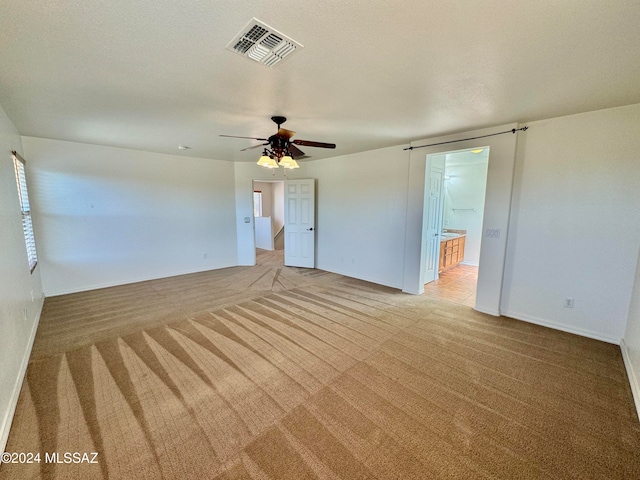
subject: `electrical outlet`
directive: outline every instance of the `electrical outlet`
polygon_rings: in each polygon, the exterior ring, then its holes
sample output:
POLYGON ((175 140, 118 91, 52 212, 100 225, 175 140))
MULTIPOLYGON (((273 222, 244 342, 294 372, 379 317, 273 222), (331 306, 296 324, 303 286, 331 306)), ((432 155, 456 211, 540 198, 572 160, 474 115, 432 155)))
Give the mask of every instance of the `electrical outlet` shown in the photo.
POLYGON ((208 257, 208 253, 203 253, 202 256, 203 259, 207 259, 208 257))
POLYGON ((23 312, 24 320, 28 320, 28 310, 26 306, 23 307, 23 312))
POLYGON ((573 308, 574 306, 574 299, 572 298, 566 298, 564 302, 564 307, 567 308, 573 308))
POLYGON ((251 221, 250 217, 244 217, 244 223, 247 224, 251 223, 251 221))

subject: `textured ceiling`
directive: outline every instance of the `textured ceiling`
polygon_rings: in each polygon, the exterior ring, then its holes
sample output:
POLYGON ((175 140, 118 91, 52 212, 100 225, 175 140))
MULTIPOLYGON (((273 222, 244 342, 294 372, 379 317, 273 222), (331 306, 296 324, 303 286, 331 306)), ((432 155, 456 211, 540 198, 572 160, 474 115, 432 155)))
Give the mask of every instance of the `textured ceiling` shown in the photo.
POLYGON ((296 138, 337 143, 337 150, 300 147, 315 159, 401 144, 429 136, 513 122, 533 120, 640 102, 640 3, 636 1, 569 0, 528 2, 477 0, 446 2, 431 0, 380 1, 347 0, 309 1, 165 0, 1 0, 0 5, 0 104, 22 135, 116 146, 165 153, 238 161, 256 160, 260 150, 238 151, 257 142, 217 137, 221 134, 266 137, 276 132, 270 117, 277 114, 289 117, 285 127, 297 132, 296 138), (228 51, 225 46, 253 16, 304 45, 301 51, 271 70, 228 51), (183 152, 176 150, 181 143, 193 149, 183 152))

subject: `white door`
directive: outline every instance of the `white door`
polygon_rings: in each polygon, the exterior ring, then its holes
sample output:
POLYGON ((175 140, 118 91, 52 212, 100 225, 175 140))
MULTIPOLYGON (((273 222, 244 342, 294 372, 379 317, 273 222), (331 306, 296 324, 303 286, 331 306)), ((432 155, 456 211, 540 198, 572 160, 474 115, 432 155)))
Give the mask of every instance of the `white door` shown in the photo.
POLYGON ((443 192, 442 188, 444 176, 445 161, 446 157, 442 155, 429 156, 429 164, 426 179, 426 218, 423 220, 426 222, 425 237, 426 265, 424 283, 428 283, 437 279, 438 275, 441 225, 442 219, 442 198, 443 192))
POLYGON ((284 232, 285 236, 284 265, 289 266, 315 268, 315 179, 304 179, 302 180, 285 180, 285 219, 284 232))

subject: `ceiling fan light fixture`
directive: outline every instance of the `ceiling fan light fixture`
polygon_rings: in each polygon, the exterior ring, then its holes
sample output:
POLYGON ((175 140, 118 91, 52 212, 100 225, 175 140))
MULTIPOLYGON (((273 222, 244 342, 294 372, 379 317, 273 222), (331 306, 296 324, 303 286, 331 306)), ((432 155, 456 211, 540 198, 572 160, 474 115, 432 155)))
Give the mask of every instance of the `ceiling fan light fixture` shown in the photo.
POLYGON ((236 136, 230 135, 220 135, 221 137, 240 138, 256 140, 264 143, 248 147, 241 150, 242 151, 263 147, 263 153, 257 162, 257 165, 269 168, 278 168, 280 163, 285 168, 291 169, 300 168, 297 162, 293 157, 302 158, 307 158, 308 156, 296 146, 299 145, 322 148, 328 148, 335 149, 336 145, 332 143, 328 143, 305 140, 291 140, 296 132, 282 128, 280 127, 287 119, 283 116, 272 116, 272 121, 277 124, 278 128, 277 133, 266 138, 262 137, 236 136))
POLYGON ((299 165, 291 156, 287 155, 280 160, 280 164, 285 168, 288 169, 292 169, 299 168, 299 165))
POLYGON ((479 153, 483 152, 484 149, 474 149, 476 150, 471 150, 471 153, 475 154, 479 154, 479 153))
POLYGON ((271 159, 265 152, 259 159, 257 163, 257 165, 262 166, 268 166, 271 159))
POLYGON ((268 160, 266 165, 263 165, 266 167, 272 169, 277 168, 279 167, 278 162, 274 159, 270 157, 268 157, 268 160))

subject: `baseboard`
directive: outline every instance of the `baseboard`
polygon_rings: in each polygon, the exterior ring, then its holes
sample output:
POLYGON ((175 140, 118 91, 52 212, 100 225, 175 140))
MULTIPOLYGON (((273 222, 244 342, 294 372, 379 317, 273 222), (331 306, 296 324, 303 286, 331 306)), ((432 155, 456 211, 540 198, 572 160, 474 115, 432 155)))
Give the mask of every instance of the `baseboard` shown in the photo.
POLYGON ((424 288, 418 290, 417 291, 405 289, 402 289, 402 292, 405 293, 413 295, 421 295, 425 292, 424 288))
MULTIPOLYGON (((374 279, 366 276, 356 276, 352 273, 340 271, 339 269, 327 269, 322 266, 316 265, 315 269, 318 269, 352 278, 392 288, 402 290, 402 286, 401 285, 385 282, 378 279, 374 279)), ((411 291, 406 293, 412 293, 411 291)))
POLYGON ((470 266, 479 267, 479 263, 477 262, 470 262, 462 261, 461 264, 464 265, 470 266))
POLYGON ((476 305, 473 309, 479 312, 494 316, 501 316, 501 312, 498 310, 489 309, 481 307, 480 307, 476 305))
POLYGON ((10 430, 24 380, 30 357, 41 315, 44 302, 41 302, 37 312, 33 326, 29 336, 27 347, 23 356, 19 372, 12 390, 9 408, 4 414, 0 427, 0 452, 4 452, 7 443, 10 430))
POLYGON ((601 333, 565 325, 517 312, 507 312, 503 311, 501 315, 511 318, 558 330, 609 343, 619 345, 622 339, 601 334, 601 333))
POLYGON ((637 377, 632 365, 631 359, 626 345, 623 338, 620 342, 620 346, 624 363, 626 370, 632 393, 636 409, 637 414, 640 421, 640 385, 637 377))
MULTIPOLYGON (((44 292, 47 297, 52 297, 95 290, 107 288, 160 279, 205 272, 207 271, 233 267, 243 265, 241 264, 236 263, 232 264, 219 266, 212 268, 197 269, 184 271, 179 271, 171 273, 163 273, 159 275, 151 276, 142 276, 136 278, 90 285, 75 289, 51 291, 44 292)), ((247 264, 247 266, 251 266, 255 265, 255 261, 253 264, 247 264)))

